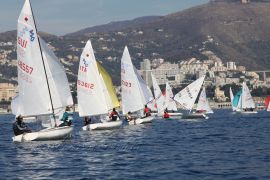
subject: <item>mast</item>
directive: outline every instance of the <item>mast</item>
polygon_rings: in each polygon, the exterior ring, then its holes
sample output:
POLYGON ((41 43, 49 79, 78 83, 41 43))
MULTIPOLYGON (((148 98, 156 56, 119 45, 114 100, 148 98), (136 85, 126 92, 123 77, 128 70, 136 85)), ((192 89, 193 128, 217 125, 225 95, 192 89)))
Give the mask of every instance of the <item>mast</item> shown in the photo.
MULTIPOLYGON (((42 62, 45 74, 46 81, 48 89, 50 99, 52 111, 55 125, 56 127, 56 119, 55 115, 54 110, 52 99, 50 88, 48 79, 47 72, 45 66, 45 64, 42 52, 40 41, 39 37, 37 34, 38 45, 39 43, 39 48, 42 60, 42 62)), ((30 7, 34 23, 36 31, 38 32, 35 21, 34 14, 32 8, 31 1, 29 0, 30 7)), ((52 123, 51 126, 53 127, 52 123)))

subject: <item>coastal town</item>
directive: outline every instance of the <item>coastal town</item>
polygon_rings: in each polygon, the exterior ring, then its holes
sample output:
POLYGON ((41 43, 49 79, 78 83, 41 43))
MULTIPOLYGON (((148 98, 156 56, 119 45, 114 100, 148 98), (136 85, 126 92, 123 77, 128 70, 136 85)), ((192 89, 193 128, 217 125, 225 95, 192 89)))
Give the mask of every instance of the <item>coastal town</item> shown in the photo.
MULTIPOLYGON (((227 60, 222 60, 213 52, 204 48, 201 51, 205 58, 203 59, 199 59, 192 57, 184 60, 180 60, 177 62, 171 62, 166 59, 161 58, 143 59, 138 68, 141 75, 149 87, 152 87, 151 72, 156 77, 158 84, 162 87, 164 87, 167 81, 173 87, 175 92, 181 90, 191 82, 197 79, 201 76, 205 74, 206 78, 204 85, 207 89, 207 93, 210 100, 210 103, 213 108, 230 108, 228 87, 232 87, 234 91, 238 91, 243 81, 247 82, 247 83, 250 88, 258 107, 263 107, 264 100, 270 89, 270 71, 255 71, 248 69, 240 64, 237 64, 233 59, 227 60), (264 89, 266 93, 255 93, 258 90, 264 89)), ((12 99, 16 94, 17 84, 16 76, 12 77, 7 77, 3 74, 0 74, 1 81, 0 86, 1 112, 10 112, 10 103, 12 99)), ((0 42, 0 67, 5 68, 14 69, 16 72, 17 65, 17 61, 14 55, 16 50, 14 42, 0 42)), ((72 76, 76 77, 75 73, 70 70, 70 66, 79 62, 79 57, 71 54, 59 59, 65 66, 66 72, 72 76)), ((74 96, 76 96, 76 82, 70 82, 70 86, 73 91, 74 96)), ((213 43, 213 38, 209 35, 206 41, 201 44, 213 43)), ((82 49, 79 48, 72 47, 74 54, 82 49)), ((120 95, 120 86, 115 86, 118 95, 120 95)), ((49 46, 53 51, 57 51, 57 49, 51 45, 49 46)), ((105 58, 109 61, 112 57, 105 58)), ((114 59, 118 59, 115 56, 114 59)))

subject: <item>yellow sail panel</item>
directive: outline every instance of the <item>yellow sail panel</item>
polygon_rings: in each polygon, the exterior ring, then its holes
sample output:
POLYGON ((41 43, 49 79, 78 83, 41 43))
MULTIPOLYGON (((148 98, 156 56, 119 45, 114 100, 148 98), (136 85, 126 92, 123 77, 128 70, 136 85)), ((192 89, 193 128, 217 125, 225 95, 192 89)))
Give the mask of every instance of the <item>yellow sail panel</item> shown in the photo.
POLYGON ((114 89, 111 77, 110 76, 106 70, 101 66, 99 62, 97 62, 99 72, 100 72, 104 81, 110 97, 112 101, 114 107, 120 107, 120 103, 116 95, 115 89, 114 89))

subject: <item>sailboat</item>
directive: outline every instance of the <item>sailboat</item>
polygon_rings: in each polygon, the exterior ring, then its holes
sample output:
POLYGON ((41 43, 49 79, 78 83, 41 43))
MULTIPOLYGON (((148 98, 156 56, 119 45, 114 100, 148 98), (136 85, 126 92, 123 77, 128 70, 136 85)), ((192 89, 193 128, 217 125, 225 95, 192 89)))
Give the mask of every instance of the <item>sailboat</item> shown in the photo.
POLYGON ((139 77, 137 71, 134 67, 132 63, 130 55, 127 47, 125 47, 121 61, 121 96, 122 102, 121 100, 122 111, 124 115, 128 113, 128 112, 135 113, 141 113, 139 116, 141 116, 141 117, 137 117, 134 121, 130 121, 129 124, 142 124, 151 122, 151 121, 155 118, 151 116, 147 117, 143 117, 142 113, 142 109, 143 111, 145 105, 149 103, 149 101, 147 101, 146 96, 149 96, 149 90, 146 85, 142 78, 139 77))
POLYGON ((86 43, 84 50, 81 55, 78 73, 77 87, 78 99, 78 108, 80 117, 93 116, 99 116, 101 123, 96 123, 87 125, 82 128, 84 130, 103 130, 117 128, 121 127, 123 121, 120 120, 116 121, 109 121, 108 116, 107 116, 112 109, 121 106, 116 96, 116 94, 112 84, 111 78, 102 66, 96 61, 93 49, 90 40, 86 43))
POLYGON ((201 113, 191 113, 192 110, 199 93, 205 78, 205 76, 203 76, 201 77, 192 83, 190 84, 178 93, 175 95, 174 100, 180 104, 184 109, 189 111, 189 114, 185 114, 181 117, 184 119, 201 119, 203 118, 208 119, 208 118, 205 114, 201 113))
POLYGON ((251 95, 250 91, 245 82, 243 82, 242 86, 242 90, 241 99, 238 104, 239 109, 241 113, 248 114, 252 114, 257 113, 259 112, 253 110, 255 109, 255 104, 251 95))
POLYGON ((267 111, 270 111, 270 96, 267 96, 265 100, 265 106, 267 111))
POLYGON ((206 95, 206 91, 205 87, 203 87, 201 92, 200 95, 197 106, 196 111, 197 112, 208 114, 213 114, 213 111, 210 106, 206 95))
POLYGON ((174 95, 172 91, 171 87, 168 82, 166 82, 165 97, 165 106, 169 112, 170 117, 177 117, 182 116, 182 113, 178 112, 177 113, 177 108, 176 103, 173 98, 174 98, 174 95))
POLYGON ((63 139, 70 136, 73 129, 72 126, 57 127, 58 123, 55 111, 63 110, 66 106, 73 105, 73 102, 64 68, 54 54, 48 47, 46 43, 38 36, 31 5, 29 0, 25 0, 25 2, 18 20, 17 42, 18 76, 18 95, 12 100, 12 111, 16 116, 20 115, 24 117, 38 117, 43 116, 46 120, 51 121, 50 127, 36 132, 26 133, 19 135, 13 137, 13 141, 19 142, 26 141, 55 140, 63 139))

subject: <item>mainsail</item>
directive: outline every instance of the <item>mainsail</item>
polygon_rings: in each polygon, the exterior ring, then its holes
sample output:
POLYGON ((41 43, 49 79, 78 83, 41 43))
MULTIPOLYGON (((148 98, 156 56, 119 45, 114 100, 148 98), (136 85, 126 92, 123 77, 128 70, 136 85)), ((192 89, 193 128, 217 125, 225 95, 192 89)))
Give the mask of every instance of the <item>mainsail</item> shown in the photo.
POLYGON ((78 105, 79 115, 80 117, 94 115, 98 115, 105 114, 109 111, 103 90, 104 89, 101 80, 101 76, 99 73, 98 68, 94 54, 92 46, 90 41, 87 41, 86 45, 81 55, 80 60, 78 73, 77 88, 78 105))
POLYGON ((161 90, 158 84, 156 79, 152 73, 151 74, 153 86, 154 91, 155 99, 157 106, 158 113, 163 113, 165 106, 165 100, 161 90))
POLYGON ((174 100, 178 102, 184 109, 189 110, 191 111, 197 98, 200 91, 200 89, 204 81, 205 77, 206 76, 203 76, 201 77, 192 83, 190 84, 185 88, 175 95, 174 100))
POLYGON ((73 103, 64 69, 60 64, 58 60, 47 46, 45 42, 38 37, 36 27, 32 13, 31 6, 29 0, 26 0, 18 20, 17 43, 18 75, 19 95, 13 100, 13 107, 16 107, 16 103, 20 107, 16 114, 17 116, 19 114, 23 116, 35 116, 47 114, 51 114, 55 111, 51 107, 58 108, 73 104, 73 103), (59 86, 61 86, 61 93, 60 91, 59 86))
POLYGON ((252 108, 254 109, 255 108, 255 104, 248 88, 245 82, 243 82, 242 87, 242 104, 241 109, 252 108))
POLYGON ((121 99, 122 99, 121 103, 123 114, 127 114, 130 110, 130 112, 135 112, 143 109, 144 105, 145 105, 146 101, 139 82, 138 78, 136 74, 136 71, 133 66, 129 52, 127 47, 125 47, 121 61, 121 99))
POLYGON ((165 97, 165 104, 166 108, 170 111, 177 111, 176 102, 173 100, 174 96, 171 88, 168 82, 166 82, 166 86, 165 97))
POLYGON ((267 96, 265 100, 265 106, 267 111, 270 111, 270 96, 267 96))
POLYGON ((213 113, 213 112, 210 106, 207 98, 206 93, 205 87, 203 87, 203 88, 200 95, 197 106, 196 110, 199 111, 205 111, 207 113, 213 113))

